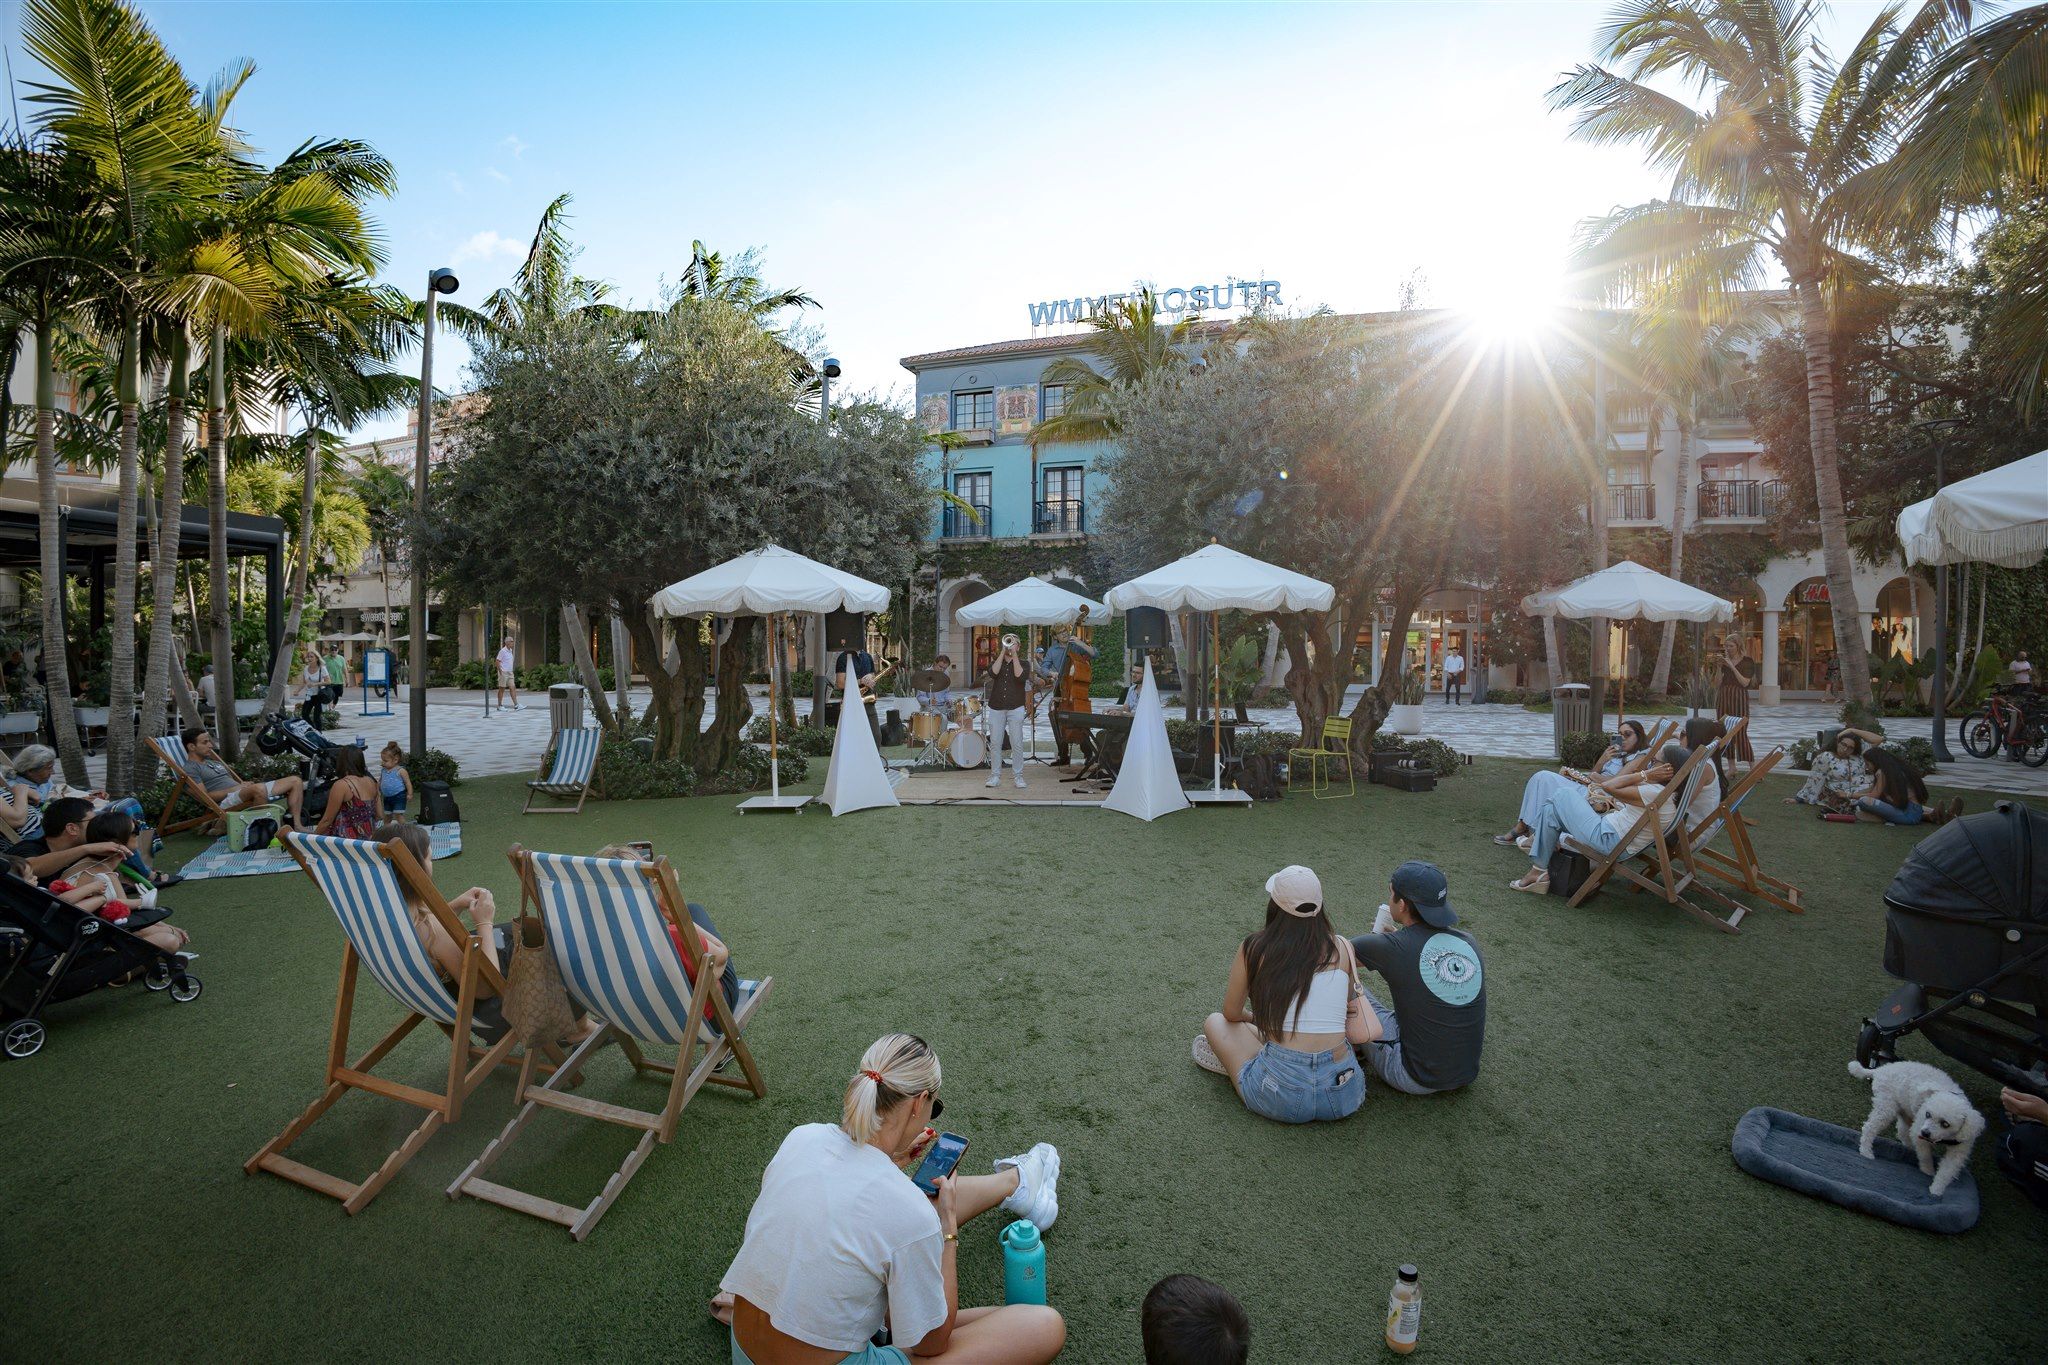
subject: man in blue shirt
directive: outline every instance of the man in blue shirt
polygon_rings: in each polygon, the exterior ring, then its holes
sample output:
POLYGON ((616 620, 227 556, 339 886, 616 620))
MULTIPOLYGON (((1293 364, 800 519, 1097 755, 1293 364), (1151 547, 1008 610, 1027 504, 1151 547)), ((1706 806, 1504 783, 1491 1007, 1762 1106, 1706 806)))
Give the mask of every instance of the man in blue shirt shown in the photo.
POLYGON ((1447 878, 1434 864, 1410 860, 1392 875, 1390 903, 1373 932, 1351 940, 1360 967, 1380 973, 1393 999, 1390 1007, 1366 990, 1365 999, 1381 1019, 1382 1037, 1358 1049, 1362 1058, 1387 1086, 1411 1094, 1440 1093, 1465 1086, 1477 1078, 1484 1033, 1485 1001, 1483 961, 1472 936, 1455 929, 1458 918, 1449 904, 1447 878))

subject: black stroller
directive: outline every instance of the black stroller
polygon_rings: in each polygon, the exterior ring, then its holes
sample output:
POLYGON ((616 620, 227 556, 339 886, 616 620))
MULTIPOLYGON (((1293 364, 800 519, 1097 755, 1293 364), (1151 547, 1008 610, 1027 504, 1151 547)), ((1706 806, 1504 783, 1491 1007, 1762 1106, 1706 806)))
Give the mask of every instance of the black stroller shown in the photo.
POLYGON ((148 943, 136 932, 168 918, 168 909, 135 909, 124 928, 69 904, 44 889, 9 875, 0 874, 0 1048, 9 1058, 28 1058, 40 1050, 46 1037, 41 1015, 48 1005, 88 993, 129 974, 140 972, 143 984, 151 991, 166 991, 181 1004, 198 998, 203 985, 187 970, 186 959, 148 943))
POLYGON ((2007 1086, 2048 1096, 2048 817, 2016 801, 1999 801, 1995 810, 1955 821, 1923 840, 1905 860, 1886 893, 1885 971, 1907 983, 1891 994, 1861 1029, 1856 1056, 1866 1067, 1897 1059, 1898 1040, 1918 1030, 1939 1050, 2007 1086))

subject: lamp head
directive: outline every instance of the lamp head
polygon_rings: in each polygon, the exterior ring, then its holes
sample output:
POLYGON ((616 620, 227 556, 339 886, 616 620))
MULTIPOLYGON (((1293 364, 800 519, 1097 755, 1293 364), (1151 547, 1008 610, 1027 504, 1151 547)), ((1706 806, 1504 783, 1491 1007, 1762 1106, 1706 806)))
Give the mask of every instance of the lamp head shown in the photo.
POLYGON ((822 362, 822 373, 826 379, 838 379, 842 373, 841 364, 836 358, 828 357, 822 362))
POLYGON ((429 272, 429 287, 432 292, 444 294, 453 294, 459 287, 459 279, 451 268, 441 267, 429 272))

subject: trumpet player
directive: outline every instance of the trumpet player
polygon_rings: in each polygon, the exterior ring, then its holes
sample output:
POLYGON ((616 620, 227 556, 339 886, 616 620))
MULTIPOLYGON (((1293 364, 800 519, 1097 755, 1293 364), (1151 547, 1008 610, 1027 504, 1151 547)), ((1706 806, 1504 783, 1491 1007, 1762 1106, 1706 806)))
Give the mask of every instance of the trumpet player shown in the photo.
POLYGON ((988 734, 991 774, 985 785, 994 788, 1000 786, 1004 738, 1008 737, 1015 787, 1026 788, 1023 766, 1024 720, 1030 704, 1030 670, 1020 652, 1019 638, 1013 632, 1002 635, 1000 651, 989 671, 985 685, 985 703, 989 720, 988 734))

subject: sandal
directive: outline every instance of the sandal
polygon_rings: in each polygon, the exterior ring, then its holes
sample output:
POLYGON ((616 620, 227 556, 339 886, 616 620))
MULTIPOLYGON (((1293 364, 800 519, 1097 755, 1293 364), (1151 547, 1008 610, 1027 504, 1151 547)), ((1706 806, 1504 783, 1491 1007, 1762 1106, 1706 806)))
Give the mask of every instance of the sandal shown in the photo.
POLYGON ((1539 894, 1547 894, 1549 887, 1549 878, 1547 873, 1528 881, 1518 880, 1508 883, 1508 889, 1512 891, 1539 894))
POLYGON ((1510 834, 1497 834, 1491 837, 1494 844, 1505 847, 1516 846, 1518 838, 1523 837, 1510 834))

